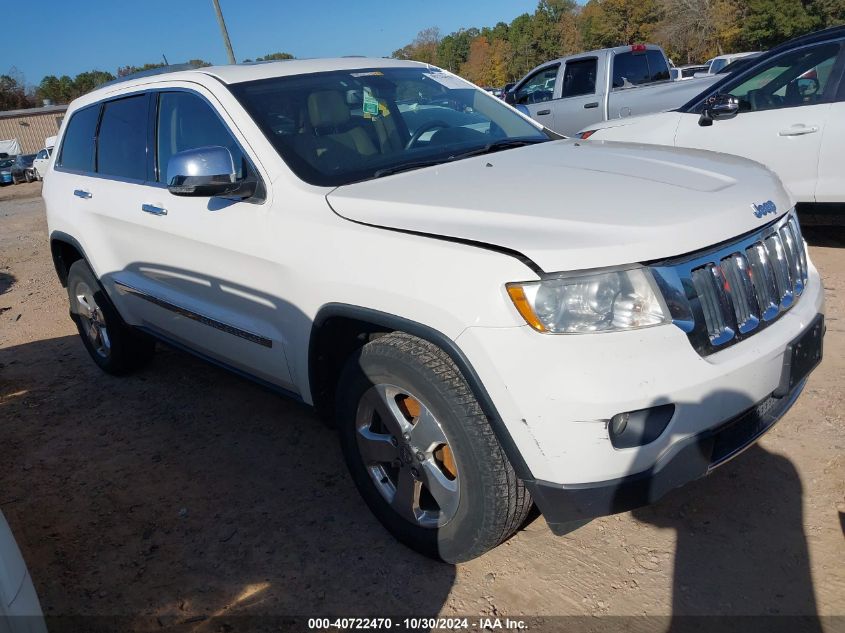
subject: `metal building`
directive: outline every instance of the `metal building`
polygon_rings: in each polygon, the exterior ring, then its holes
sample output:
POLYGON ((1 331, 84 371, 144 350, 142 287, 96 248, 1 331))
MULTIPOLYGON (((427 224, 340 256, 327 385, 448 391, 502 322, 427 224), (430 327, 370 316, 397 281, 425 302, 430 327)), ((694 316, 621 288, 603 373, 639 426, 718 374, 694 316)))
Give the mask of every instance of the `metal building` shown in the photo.
POLYGON ((45 138, 56 136, 68 105, 49 105, 41 107, 0 112, 0 140, 7 140, 18 139, 23 154, 32 154, 44 147, 45 138))

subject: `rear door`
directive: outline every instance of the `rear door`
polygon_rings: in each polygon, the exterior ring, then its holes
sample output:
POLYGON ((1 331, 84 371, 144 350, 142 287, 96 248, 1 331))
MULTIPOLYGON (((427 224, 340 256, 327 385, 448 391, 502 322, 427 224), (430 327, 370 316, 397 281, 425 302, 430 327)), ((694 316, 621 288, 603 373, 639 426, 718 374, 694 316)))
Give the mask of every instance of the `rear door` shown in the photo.
POLYGON ((600 106, 600 97, 597 93, 598 79, 598 59, 593 57, 566 60, 561 76, 560 97, 550 102, 555 131, 570 136, 594 123, 603 120, 603 112, 600 106))
POLYGON ((741 112, 733 119, 717 121, 710 127, 699 126, 699 112, 682 115, 676 135, 676 145, 710 150, 743 156, 764 164, 777 173, 799 202, 811 202, 815 200, 819 169, 819 158, 822 140, 831 121, 831 109, 841 73, 841 45, 836 41, 802 47, 786 52, 741 74, 720 91, 739 98, 741 112))
POLYGON ((515 88, 515 104, 525 106, 529 112, 530 116, 550 129, 557 131, 551 103, 554 97, 560 63, 553 63, 536 70, 515 88))

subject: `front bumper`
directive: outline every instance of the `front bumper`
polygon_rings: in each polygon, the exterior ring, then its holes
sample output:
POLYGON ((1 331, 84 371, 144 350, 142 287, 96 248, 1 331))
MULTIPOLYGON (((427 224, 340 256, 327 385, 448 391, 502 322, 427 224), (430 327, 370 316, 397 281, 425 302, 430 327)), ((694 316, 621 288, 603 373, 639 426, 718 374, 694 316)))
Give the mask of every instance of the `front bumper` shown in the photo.
POLYGON ((769 327, 731 347, 705 357, 696 353, 682 329, 669 325, 628 332, 589 335, 555 336, 538 334, 526 326, 510 328, 468 328, 457 340, 482 382, 527 470, 518 474, 532 488, 538 507, 551 523, 557 525, 611 513, 654 501, 671 489, 707 473, 716 463, 731 437, 734 453, 751 443, 785 413, 800 392, 800 384, 783 389, 784 360, 792 342, 815 323, 824 310, 822 283, 817 270, 810 264, 808 285, 798 302, 769 327), (614 448, 608 430, 609 419, 618 414, 667 404, 674 404, 674 414, 663 432, 654 441, 632 448, 614 448))
POLYGON ((655 502, 672 490, 706 475, 750 446, 771 428, 791 408, 807 382, 803 381, 782 398, 771 396, 717 428, 688 438, 678 443, 673 454, 658 460, 653 467, 643 472, 609 481, 567 486, 541 481, 525 482, 553 533, 562 535, 592 518, 628 511, 655 502))

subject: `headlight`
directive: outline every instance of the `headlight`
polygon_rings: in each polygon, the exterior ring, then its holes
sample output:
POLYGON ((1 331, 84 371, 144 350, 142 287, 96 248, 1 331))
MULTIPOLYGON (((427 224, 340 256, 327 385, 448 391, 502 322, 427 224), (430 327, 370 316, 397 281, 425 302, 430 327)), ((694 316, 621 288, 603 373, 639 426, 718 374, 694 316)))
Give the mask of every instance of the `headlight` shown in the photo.
POLYGON ((651 274, 644 268, 634 268, 626 270, 620 270, 549 278, 542 281, 506 284, 508 293, 522 317, 536 330, 543 333, 570 334, 627 330, 653 326, 665 323, 671 320, 665 303, 656 290, 651 274))

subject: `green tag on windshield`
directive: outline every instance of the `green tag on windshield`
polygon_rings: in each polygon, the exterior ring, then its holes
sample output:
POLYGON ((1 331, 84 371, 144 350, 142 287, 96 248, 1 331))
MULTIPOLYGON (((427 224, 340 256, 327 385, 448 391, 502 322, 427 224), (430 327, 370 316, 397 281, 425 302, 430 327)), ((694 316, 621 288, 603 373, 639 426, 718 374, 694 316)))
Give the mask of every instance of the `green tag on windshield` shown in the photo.
POLYGON ((364 86, 363 91, 363 112, 376 117, 379 113, 378 100, 373 96, 370 88, 364 86))

